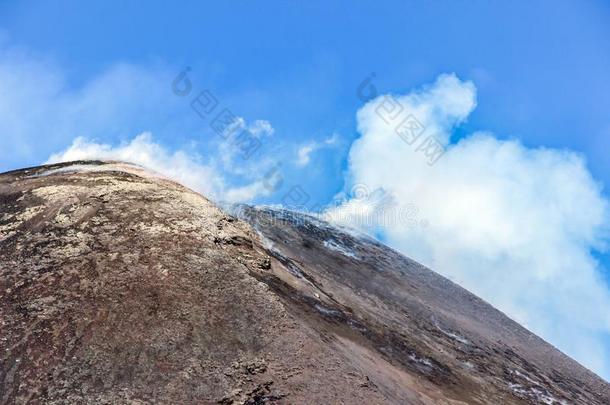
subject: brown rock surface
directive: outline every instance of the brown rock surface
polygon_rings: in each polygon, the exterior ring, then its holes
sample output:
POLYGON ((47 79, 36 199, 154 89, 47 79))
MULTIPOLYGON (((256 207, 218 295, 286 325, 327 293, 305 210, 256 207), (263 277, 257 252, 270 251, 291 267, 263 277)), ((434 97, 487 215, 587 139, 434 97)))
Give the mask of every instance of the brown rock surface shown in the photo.
POLYGON ((383 403, 442 404, 525 403, 610 404, 608 384, 477 298, 420 265, 369 239, 358 238, 303 214, 242 207, 238 214, 252 225, 224 213, 199 194, 132 165, 102 162, 78 162, 16 171, 0 175, 0 403, 218 403, 222 404, 303 403, 379 404, 383 403))

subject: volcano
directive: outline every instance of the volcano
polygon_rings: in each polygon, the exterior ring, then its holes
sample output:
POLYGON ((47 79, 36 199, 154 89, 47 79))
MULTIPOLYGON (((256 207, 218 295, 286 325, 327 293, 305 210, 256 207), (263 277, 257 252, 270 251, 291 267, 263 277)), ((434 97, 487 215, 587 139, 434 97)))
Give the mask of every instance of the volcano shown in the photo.
POLYGON ((609 384, 487 303, 433 271, 366 236, 330 224, 315 216, 284 210, 243 205, 224 210, 190 189, 138 166, 116 162, 86 161, 37 167, 0 174, 0 403, 66 403, 329 404, 610 404, 609 384))

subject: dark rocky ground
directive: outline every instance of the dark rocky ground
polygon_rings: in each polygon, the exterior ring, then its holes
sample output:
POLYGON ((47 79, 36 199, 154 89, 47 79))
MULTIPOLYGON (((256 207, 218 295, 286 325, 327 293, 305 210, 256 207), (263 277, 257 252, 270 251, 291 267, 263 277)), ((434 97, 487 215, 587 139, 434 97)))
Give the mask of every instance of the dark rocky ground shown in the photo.
POLYGON ((340 403, 351 404, 524 404, 529 403, 610 404, 610 385, 479 299, 435 273, 368 238, 357 237, 307 215, 242 206, 229 216, 197 193, 133 166, 117 163, 81 162, 28 169, 0 175, 0 403, 184 403, 255 404, 269 403, 312 404, 340 403))

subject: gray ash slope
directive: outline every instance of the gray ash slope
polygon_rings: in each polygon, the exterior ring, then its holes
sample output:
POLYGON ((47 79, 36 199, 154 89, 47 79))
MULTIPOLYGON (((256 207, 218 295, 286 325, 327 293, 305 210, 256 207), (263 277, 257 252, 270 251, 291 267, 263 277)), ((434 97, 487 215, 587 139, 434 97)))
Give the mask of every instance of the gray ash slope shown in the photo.
POLYGON ((417 374, 450 391, 466 389, 457 396, 469 403, 508 403, 516 397, 528 403, 610 404, 609 384, 484 301, 422 265, 371 239, 330 225, 316 217, 301 213, 265 208, 238 206, 234 213, 249 222, 265 241, 268 253, 286 266, 298 269, 308 292, 322 298, 323 308, 315 301, 308 301, 325 317, 350 333, 355 330, 368 345, 411 373, 417 374))
POLYGON ((108 162, 75 162, 0 174, 0 403, 209 403, 232 404, 292 403, 523 404, 610 404, 610 389, 608 384, 480 299, 419 264, 370 239, 357 237, 309 216, 292 212, 240 206, 235 219, 193 191, 132 165, 108 162))

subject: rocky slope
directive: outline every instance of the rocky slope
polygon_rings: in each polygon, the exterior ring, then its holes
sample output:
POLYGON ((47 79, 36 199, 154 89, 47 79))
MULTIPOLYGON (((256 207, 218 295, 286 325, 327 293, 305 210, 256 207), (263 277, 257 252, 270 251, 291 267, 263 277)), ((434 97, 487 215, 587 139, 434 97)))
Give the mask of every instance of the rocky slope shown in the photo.
POLYGON ((431 271, 370 239, 357 237, 307 215, 241 206, 231 217, 203 197, 175 183, 131 165, 107 162, 79 162, 21 170, 0 175, 0 403, 204 403, 237 404, 288 403, 335 403, 478 404, 521 403, 610 404, 610 390, 608 384, 474 296, 431 271))

